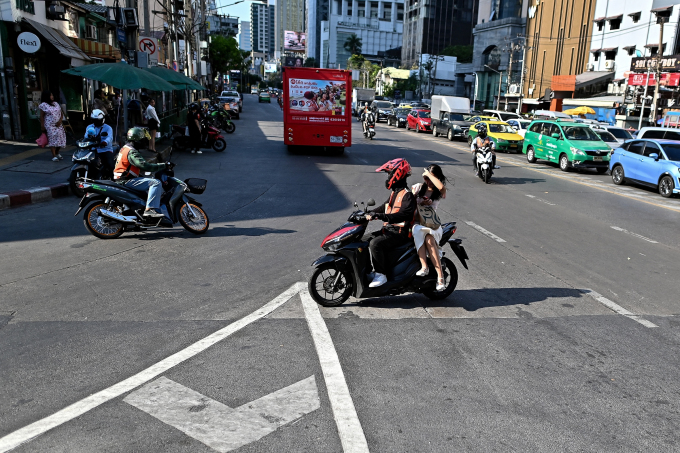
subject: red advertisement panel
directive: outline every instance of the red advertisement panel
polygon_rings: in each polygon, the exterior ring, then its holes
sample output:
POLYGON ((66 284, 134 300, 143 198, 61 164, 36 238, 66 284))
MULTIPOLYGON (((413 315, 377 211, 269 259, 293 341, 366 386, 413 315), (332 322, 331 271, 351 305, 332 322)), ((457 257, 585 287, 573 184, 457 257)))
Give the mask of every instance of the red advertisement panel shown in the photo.
MULTIPOLYGON (((661 73, 660 86, 680 86, 680 73, 661 73)), ((645 86, 647 83, 647 73, 636 73, 634 74, 630 74, 628 80, 628 85, 635 86, 645 86)), ((648 86, 656 86, 656 76, 654 73, 650 73, 648 86)))

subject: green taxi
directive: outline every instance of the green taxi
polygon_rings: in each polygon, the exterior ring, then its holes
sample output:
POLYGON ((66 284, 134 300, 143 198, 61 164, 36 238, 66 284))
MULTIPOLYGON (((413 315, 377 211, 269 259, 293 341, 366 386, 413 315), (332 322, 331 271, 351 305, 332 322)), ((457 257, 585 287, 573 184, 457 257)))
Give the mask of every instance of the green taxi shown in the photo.
POLYGON ((508 123, 493 119, 488 121, 481 121, 473 125, 468 129, 467 138, 469 146, 478 135, 477 126, 481 124, 485 124, 487 128, 487 134, 491 140, 495 143, 495 148, 497 151, 514 152, 519 152, 522 148, 523 137, 516 132, 508 123))
POLYGON ((608 170, 611 148, 587 125, 567 120, 534 120, 526 130, 523 150, 529 163, 534 163, 539 159, 545 160, 559 164, 561 170, 566 172, 573 168, 593 168, 599 173, 604 173, 608 170))
POLYGON ((258 96, 258 103, 267 102, 267 103, 271 103, 271 101, 270 94, 266 91, 260 91, 259 95, 258 96))

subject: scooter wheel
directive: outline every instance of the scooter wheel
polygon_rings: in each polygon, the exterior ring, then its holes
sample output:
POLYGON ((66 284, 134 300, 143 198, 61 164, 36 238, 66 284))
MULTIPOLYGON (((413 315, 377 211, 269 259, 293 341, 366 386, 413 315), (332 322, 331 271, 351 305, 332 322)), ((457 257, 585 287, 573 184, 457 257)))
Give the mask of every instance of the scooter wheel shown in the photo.
POLYGON ((223 139, 216 139, 212 147, 216 152, 222 152, 226 149, 227 145, 225 140, 223 139))
POLYGON ((234 123, 228 122, 227 124, 226 122, 224 129, 226 133, 230 134, 234 132, 236 128, 234 123))
POLYGON ((87 207, 83 216, 84 223, 88 231, 94 236, 101 239, 113 239, 117 238, 123 234, 124 230, 123 224, 114 222, 100 216, 99 211, 107 207, 103 202, 96 202, 87 207))
POLYGON ((458 281, 458 275, 456 267, 448 258, 444 257, 441 262, 445 268, 444 272, 445 278, 445 289, 442 291, 431 290, 422 292, 425 296, 432 300, 441 300, 447 298, 456 288, 458 281))
POLYGON ((312 298, 320 305, 327 307, 331 307, 338 306, 345 302, 351 295, 353 282, 350 276, 344 270, 338 269, 334 263, 325 263, 316 268, 316 269, 310 278, 308 284, 308 291, 312 298), (335 279, 337 278, 337 282, 334 287, 335 279))
POLYGON ((84 189, 79 188, 76 183, 78 178, 83 177, 86 173, 82 170, 78 170, 76 171, 72 171, 69 177, 69 185, 72 192, 76 197, 82 198, 85 193, 84 189))

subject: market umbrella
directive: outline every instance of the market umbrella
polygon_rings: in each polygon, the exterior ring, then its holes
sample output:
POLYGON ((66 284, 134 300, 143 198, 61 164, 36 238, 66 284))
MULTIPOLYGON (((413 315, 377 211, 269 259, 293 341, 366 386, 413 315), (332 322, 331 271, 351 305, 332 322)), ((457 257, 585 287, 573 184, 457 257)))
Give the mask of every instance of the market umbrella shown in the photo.
POLYGON ((81 77, 106 83, 106 84, 122 90, 134 90, 143 88, 153 91, 172 91, 178 89, 176 85, 169 83, 165 80, 149 72, 121 62, 122 63, 101 63, 81 66, 61 71, 65 73, 81 77))
POLYGON ((595 110, 589 107, 585 106, 581 106, 576 108, 564 111, 563 113, 570 115, 576 115, 595 114, 595 110))
POLYGON ((151 67, 145 69, 146 71, 151 73, 174 85, 188 89, 205 90, 207 89, 197 82, 181 73, 170 69, 158 66, 151 67))

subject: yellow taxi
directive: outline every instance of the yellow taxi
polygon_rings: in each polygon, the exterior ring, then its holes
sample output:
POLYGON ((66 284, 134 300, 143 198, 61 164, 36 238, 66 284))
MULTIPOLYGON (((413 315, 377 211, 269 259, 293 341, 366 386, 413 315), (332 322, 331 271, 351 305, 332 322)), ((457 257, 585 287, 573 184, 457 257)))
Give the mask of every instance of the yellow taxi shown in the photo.
POLYGON ((477 136, 477 126, 480 124, 486 124, 487 130, 487 134, 491 140, 495 143, 495 150, 508 152, 512 151, 517 152, 522 152, 524 138, 515 131, 508 123, 496 120, 491 120, 489 121, 480 121, 470 127, 468 131, 468 144, 471 145, 473 141, 477 136))

